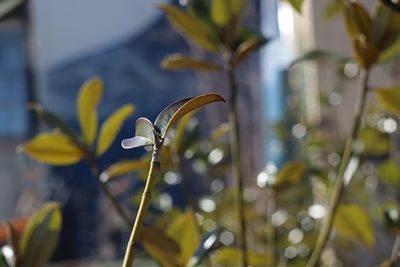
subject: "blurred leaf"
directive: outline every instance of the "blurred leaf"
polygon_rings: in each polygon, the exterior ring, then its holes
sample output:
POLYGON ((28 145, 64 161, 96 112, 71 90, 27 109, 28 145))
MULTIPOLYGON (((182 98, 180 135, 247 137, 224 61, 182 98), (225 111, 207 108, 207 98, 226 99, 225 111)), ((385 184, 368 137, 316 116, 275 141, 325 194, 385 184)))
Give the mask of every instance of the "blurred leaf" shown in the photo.
POLYGON ((211 17, 213 22, 217 25, 221 27, 226 26, 230 18, 230 12, 229 12, 227 0, 211 0, 211 17))
POLYGON ((211 143, 214 143, 219 139, 225 135, 227 135, 229 132, 229 124, 227 123, 223 123, 219 125, 219 126, 212 130, 208 138, 211 143))
POLYGON ((245 11, 247 3, 247 0, 228 0, 228 1, 230 8, 232 14, 236 16, 239 15, 245 11))
MULTIPOLYGON (((192 118, 194 113, 192 112, 183 117, 177 125, 176 129, 174 133, 173 144, 173 146, 176 152, 179 156, 183 156, 184 153, 186 149, 190 146, 194 139, 189 137, 187 133, 187 129, 190 122, 193 121, 192 118)), ((195 138, 199 136, 195 133, 195 138)))
POLYGON ((358 38, 353 41, 353 50, 354 56, 356 60, 358 63, 366 68, 368 68, 378 61, 379 57, 379 52, 377 48, 373 45, 372 45, 367 42, 362 38, 358 38))
POLYGON ((181 10, 177 8, 172 5, 164 4, 157 5, 166 15, 171 24, 174 26, 177 31, 192 41, 197 45, 209 51, 214 52, 218 50, 218 43, 210 36, 208 32, 201 27, 194 19, 181 10))
POLYGON ((362 152, 363 156, 370 157, 372 156, 377 157, 388 155, 390 152, 390 142, 389 135, 381 132, 376 128, 368 127, 361 128, 359 132, 359 139, 363 142, 364 147, 362 152))
POLYGON ((0 21, 9 15, 20 6, 28 2, 27 0, 2 0, 4 1, 0 1, 0 21))
POLYGON ((355 40, 360 38, 360 36, 364 36, 366 42, 371 41, 372 29, 373 29, 372 25, 372 21, 370 16, 367 11, 362 5, 357 2, 346 1, 344 7, 344 12, 343 14, 347 31, 350 37, 355 40))
POLYGON ((153 125, 148 119, 141 117, 136 120, 135 127, 135 136, 137 136, 144 137, 148 139, 153 140, 154 136, 153 129, 154 131, 154 127, 153 125))
POLYGON ((399 53, 400 49, 400 39, 399 39, 390 47, 380 53, 379 58, 379 62, 383 63, 391 59, 399 53))
POLYGON ((135 108, 132 104, 127 104, 120 108, 107 118, 107 119, 102 125, 97 145, 96 154, 97 156, 101 156, 110 146, 123 125, 124 121, 134 112, 135 108))
POLYGON ((394 208, 389 208, 384 211, 384 217, 386 226, 397 235, 399 235, 400 233, 400 212, 398 208, 398 207, 394 208))
POLYGON ((182 267, 178 260, 180 256, 180 246, 161 229, 157 227, 153 226, 143 226, 141 233, 140 240, 141 243, 150 256, 163 266, 168 267, 182 267))
POLYGON ((199 19, 206 20, 210 19, 210 15, 208 3, 208 0, 189 0, 188 3, 188 9, 191 14, 192 15, 199 18, 199 19))
POLYGON ((134 160, 123 160, 115 163, 108 167, 105 171, 101 173, 100 178, 100 179, 103 183, 108 182, 114 178, 125 175, 129 173, 145 170, 147 170, 149 166, 149 162, 145 157, 144 159, 134 160))
POLYGON ((375 94, 377 98, 377 100, 386 110, 395 115, 400 116, 400 86, 394 86, 396 87, 381 88, 377 88, 375 92, 375 94))
POLYGON ((43 267, 52 255, 57 245, 59 238, 62 222, 61 210, 59 204, 55 203, 48 203, 41 208, 29 221, 20 243, 20 250, 24 265, 31 267, 43 267))
POLYGON ((54 165, 67 165, 75 163, 83 159, 84 155, 82 151, 66 136, 59 132, 52 132, 48 133, 41 133, 37 135, 33 138, 25 143, 19 146, 17 150, 21 151, 33 158, 44 163, 54 165))
POLYGON ((216 94, 207 94, 181 100, 174 103, 165 108, 158 116, 154 124, 159 132, 162 138, 165 138, 166 133, 171 126, 178 120, 187 114, 201 107, 214 102, 225 102, 225 100, 220 96, 216 94))
POLYGON ((334 1, 330 1, 324 8, 323 14, 326 19, 331 19, 339 15, 340 15, 341 12, 343 7, 343 3, 342 0, 332 0, 334 1))
POLYGON ((211 251, 215 248, 215 246, 219 241, 219 237, 223 229, 219 227, 214 230, 206 234, 201 241, 197 249, 192 257, 186 265, 186 267, 191 267, 198 266, 204 258, 208 256, 211 251))
MULTIPOLYGON (((211 259, 212 263, 218 266, 223 267, 237 267, 241 266, 241 258, 242 252, 239 248, 229 247, 223 247, 225 248, 218 249, 211 259)), ((248 251, 248 261, 249 265, 254 266, 262 267, 268 265, 268 260, 264 254, 256 253, 248 251)))
POLYGON ((214 71, 222 69, 219 65, 213 62, 208 61, 199 59, 195 59, 188 56, 186 56, 179 54, 172 54, 165 57, 164 58, 161 63, 161 67, 164 69, 173 70, 186 70, 209 71, 214 71))
POLYGON ((304 1, 305 0, 287 0, 285 1, 289 2, 296 11, 301 14, 302 12, 302 8, 304 1))
POLYGON ((312 50, 303 54, 299 57, 294 60, 291 64, 291 66, 296 65, 294 64, 301 63, 307 61, 312 61, 316 60, 325 61, 333 61, 342 62, 344 63, 352 60, 352 58, 348 56, 342 54, 321 50, 312 50))
POLYGON ((383 3, 389 7, 393 10, 399 13, 400 13, 400 3, 397 2, 392 0, 381 0, 382 4, 383 3))
POLYGON ((273 186, 276 190, 280 190, 284 187, 296 184, 299 182, 304 175, 305 171, 305 167, 303 163, 296 161, 295 161, 285 164, 279 171, 276 176, 276 180, 273 186))
POLYGON ((393 160, 389 160, 379 164, 378 169, 378 173, 380 180, 381 181, 387 185, 392 187, 396 187, 399 188, 400 186, 400 167, 393 160))
POLYGON ((357 204, 343 204, 338 207, 334 221, 335 228, 341 236, 358 240, 365 244, 367 247, 371 247, 375 244, 374 230, 371 222, 367 212, 364 208, 357 204))
POLYGON ((167 234, 173 238, 180 245, 181 249, 181 263, 187 263, 195 252, 200 241, 200 235, 198 231, 196 219, 192 210, 188 210, 183 213, 177 216, 171 223, 167 229, 167 234))
POLYGON ((39 104, 34 103, 36 104, 31 105, 31 108, 36 112, 38 117, 42 121, 50 127, 56 128, 58 129, 67 136, 77 145, 81 147, 82 146, 82 142, 78 134, 70 127, 66 124, 64 120, 59 117, 55 114, 51 112, 49 112, 43 109, 43 107, 39 104))
POLYGON ((140 136, 135 136, 135 137, 127 139, 123 139, 121 143, 122 147, 125 149, 130 149, 145 146, 149 146, 153 145, 153 141, 147 138, 140 136))
POLYGON ((233 60, 235 65, 237 65, 241 63, 249 54, 255 51, 261 47, 269 41, 261 35, 257 35, 259 36, 254 36, 250 38, 241 44, 239 46, 235 52, 234 54, 234 58, 233 60))
POLYGON ((79 123, 82 131, 83 135, 85 141, 89 146, 92 145, 96 137, 98 126, 98 118, 96 109, 98 105, 101 100, 103 92, 103 82, 98 78, 93 78, 84 83, 79 92, 77 102, 77 111, 79 123))

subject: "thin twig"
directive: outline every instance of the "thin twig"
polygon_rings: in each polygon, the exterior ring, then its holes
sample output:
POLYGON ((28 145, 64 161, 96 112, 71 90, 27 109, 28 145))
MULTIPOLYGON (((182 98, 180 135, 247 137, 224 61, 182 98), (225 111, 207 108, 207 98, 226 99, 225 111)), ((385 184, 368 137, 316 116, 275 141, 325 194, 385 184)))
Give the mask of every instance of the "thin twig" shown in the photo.
POLYGON ((352 146, 357 137, 358 131, 361 125, 363 112, 364 112, 368 87, 369 71, 368 69, 363 69, 360 74, 360 79, 354 111, 354 122, 352 127, 351 134, 348 138, 343 152, 339 168, 335 182, 327 209, 327 214, 324 223, 320 232, 313 252, 307 264, 307 267, 312 267, 316 266, 319 260, 331 232, 335 215, 343 189, 344 183, 344 175, 350 159, 352 155, 352 146))

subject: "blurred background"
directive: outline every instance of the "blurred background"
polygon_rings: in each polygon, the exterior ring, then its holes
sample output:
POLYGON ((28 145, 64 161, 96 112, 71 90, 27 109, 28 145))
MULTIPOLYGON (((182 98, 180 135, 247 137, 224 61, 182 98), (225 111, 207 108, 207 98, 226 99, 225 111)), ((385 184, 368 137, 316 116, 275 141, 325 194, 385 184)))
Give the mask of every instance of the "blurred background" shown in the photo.
MULTIPOLYGON (((79 129, 76 113, 76 98, 80 87, 86 80, 96 76, 101 77, 105 84, 104 96, 99 109, 99 116, 102 121, 117 108, 126 103, 132 103, 137 107, 134 116, 127 120, 112 147, 100 160, 99 164, 104 168, 120 159, 134 159, 142 156, 144 151, 123 151, 119 140, 133 136, 135 120, 139 117, 146 117, 153 121, 164 107, 175 100, 207 92, 217 92, 226 97, 226 80, 219 74, 165 71, 158 66, 165 55, 176 52, 199 55, 204 53, 187 43, 171 26, 161 11, 154 7, 163 0, 57 0, 32 0, 18 5, 14 13, 0 22, 0 220, 27 216, 45 201, 61 202, 64 220, 60 245, 54 257, 55 261, 100 257, 109 259, 121 257, 127 238, 127 231, 100 193, 87 165, 83 162, 67 167, 50 167, 36 162, 16 152, 16 147, 43 128, 34 113, 28 110, 28 103, 39 102, 46 109, 59 115, 75 128, 79 129)), ((244 16, 245 23, 251 28, 264 34, 271 41, 239 68, 241 135, 243 154, 243 165, 250 204, 255 199, 255 209, 264 210, 266 197, 262 188, 264 178, 292 159, 305 159, 313 169, 338 166, 340 150, 335 144, 341 144, 350 130, 354 101, 358 67, 352 62, 309 62, 292 65, 293 61, 303 53, 316 48, 346 55, 351 55, 351 44, 345 32, 341 17, 327 18, 327 9, 335 0, 305 1, 301 16, 286 1, 264 0, 251 0, 244 16)), ((276 227, 283 226, 291 215, 297 223, 291 223, 276 235, 286 235, 294 229, 301 231, 301 240, 294 244, 284 243, 280 255, 289 259, 307 257, 310 249, 307 245, 298 249, 305 233, 313 228, 315 220, 321 218, 316 205, 325 191, 318 191, 318 182, 312 178, 315 174, 302 187, 314 188, 306 200, 302 192, 289 192, 289 196, 282 196, 281 203, 297 202, 301 207, 288 205, 289 209, 278 209, 275 217, 276 227)), ((199 160, 190 163, 189 178, 190 194, 201 203, 210 198, 211 193, 218 193, 231 183, 222 175, 210 178, 202 169, 204 164, 199 160)), ((329 265, 334 266, 373 266, 365 263, 379 262, 391 247, 392 237, 378 224, 375 253, 365 254, 367 248, 353 243, 354 254, 343 257, 340 253, 334 255, 356 265, 329 265)), ((189 203, 182 196, 179 182, 169 174, 158 198, 160 210, 171 206, 183 208, 189 203)), ((209 130, 227 121, 226 110, 213 105, 200 113, 199 120, 194 120, 202 137, 209 135, 209 130)), ((379 187, 372 163, 368 162, 361 170, 368 173, 368 179, 360 181, 370 189, 359 193, 371 203, 388 196, 383 189, 373 197, 369 196, 379 187)), ((372 73, 374 84, 391 85, 398 79, 398 69, 395 61, 372 73)), ((396 134, 397 121, 379 113, 375 114, 371 108, 371 127, 380 129, 379 134, 396 134)), ((142 182, 133 175, 128 179, 115 184, 113 190, 126 202, 130 194, 142 186, 142 182)), ((185 7, 187 0, 169 2, 185 7)), ((373 161, 388 154, 386 150, 379 155, 373 155, 373 161)), ((134 211, 137 204, 126 205, 134 211)), ((214 152, 214 160, 218 160, 219 154, 214 152)), ((370 8, 376 1, 368 0, 370 8)), ((359 187, 355 187, 352 192, 359 192, 359 187)), ((206 154, 210 160, 211 148, 206 154)))

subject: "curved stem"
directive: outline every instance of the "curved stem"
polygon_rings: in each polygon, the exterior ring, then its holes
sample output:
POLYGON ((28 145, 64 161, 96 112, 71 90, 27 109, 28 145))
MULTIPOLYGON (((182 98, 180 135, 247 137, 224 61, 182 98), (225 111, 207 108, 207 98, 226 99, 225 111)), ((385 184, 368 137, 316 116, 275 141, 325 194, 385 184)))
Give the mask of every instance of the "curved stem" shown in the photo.
POLYGON ((239 232, 241 243, 242 259, 242 263, 243 267, 247 267, 247 250, 246 229, 246 225, 244 213, 244 202, 243 195, 244 187, 241 167, 240 152, 240 147, 239 124, 237 101, 238 91, 235 74, 235 70, 231 59, 226 65, 226 73, 228 77, 230 95, 229 96, 229 106, 230 108, 229 113, 230 135, 230 140, 232 163, 233 178, 234 178, 237 187, 238 203, 238 208, 239 232))
POLYGON ((155 174, 159 171, 160 167, 160 156, 158 148, 154 148, 153 151, 152 158, 145 187, 142 196, 138 211, 136 217, 135 221, 127 247, 122 267, 131 267, 134 261, 135 254, 136 250, 136 242, 139 238, 145 215, 151 202, 151 196, 153 188, 155 181, 155 174))
POLYGON ((327 214, 324 223, 320 232, 313 252, 307 264, 307 267, 312 267, 316 266, 318 262, 331 232, 334 219, 343 189, 344 185, 344 175, 350 159, 352 155, 352 149, 353 143, 357 137, 358 131, 361 125, 362 119, 362 115, 364 111, 366 102, 366 97, 368 88, 369 70, 363 68, 360 74, 360 79, 355 106, 354 107, 354 122, 352 127, 351 134, 348 138, 343 152, 339 168, 328 205, 327 210, 327 214))

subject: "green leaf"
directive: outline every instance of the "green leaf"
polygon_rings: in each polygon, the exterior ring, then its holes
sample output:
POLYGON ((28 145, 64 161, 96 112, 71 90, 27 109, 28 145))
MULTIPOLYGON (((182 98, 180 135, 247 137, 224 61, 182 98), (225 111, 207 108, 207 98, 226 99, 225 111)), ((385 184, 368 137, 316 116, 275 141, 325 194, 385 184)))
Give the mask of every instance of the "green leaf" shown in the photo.
POLYGON ((178 120, 187 114, 201 107, 214 102, 226 102, 219 94, 212 94, 207 94, 181 100, 174 103, 165 108, 158 116, 154 124, 157 130, 163 139, 164 139, 167 132, 170 127, 178 120))
POLYGON ((241 63, 244 59, 246 59, 249 54, 255 51, 261 47, 269 41, 261 35, 256 35, 258 36, 253 36, 245 41, 241 44, 239 46, 235 52, 233 61, 235 65, 237 65, 241 63))
POLYGON ((324 8, 323 15, 324 13, 324 18, 329 19, 331 19, 339 15, 341 12, 344 4, 343 4, 342 0, 332 0, 334 1, 330 1, 324 8))
POLYGON ((104 183, 108 182, 113 179, 117 177, 125 175, 129 173, 140 171, 147 170, 149 166, 149 161, 146 159, 140 159, 138 160, 123 160, 113 164, 107 168, 104 172, 102 172, 100 176, 100 180, 104 183))
POLYGON ((153 130, 154 132, 154 128, 153 124, 147 119, 142 117, 138 119, 137 118, 135 125, 135 136, 139 136, 144 137, 148 139, 153 140, 154 136, 152 135, 154 135, 153 130))
POLYGON ((40 133, 30 140, 22 145, 18 146, 17 150, 23 152, 36 160, 40 161, 47 164, 56 165, 69 165, 77 162, 83 159, 84 155, 80 148, 75 145, 67 136, 59 132, 51 132, 49 133, 40 133))
POLYGON ((296 184, 299 182, 304 175, 305 171, 305 167, 303 163, 297 161, 293 161, 288 163, 283 166, 281 170, 277 173, 275 182, 273 186, 276 190, 279 190, 285 187, 296 184))
POLYGON ((380 88, 376 89, 375 94, 377 98, 377 101, 389 112, 394 114, 395 115, 400 116, 400 86, 394 86, 396 87, 380 88))
POLYGON ((143 226, 140 237, 140 241, 148 254, 155 260, 163 266, 168 267, 179 267, 183 266, 179 263, 179 259, 181 251, 179 244, 170 237, 161 229, 157 227, 153 226, 143 226))
POLYGON ((147 138, 140 136, 135 136, 135 137, 127 139, 123 139, 121 143, 122 147, 125 149, 129 149, 146 146, 150 146, 153 145, 153 141, 147 138))
POLYGON ((167 228, 167 234, 175 240, 180 245, 181 249, 181 256, 180 258, 182 263, 187 263, 195 252, 200 241, 200 235, 198 231, 196 219, 192 210, 188 210, 183 213, 178 215, 167 228))
POLYGON ((304 1, 305 0, 287 0, 285 1, 289 2, 296 11, 301 14, 302 12, 302 8, 304 1))
POLYGON ((400 49, 400 39, 398 39, 394 44, 385 50, 380 52, 379 57, 379 62, 382 63, 383 63, 391 59, 399 53, 400 49))
POLYGON ((374 39, 377 46, 381 52, 382 52, 394 45, 397 40, 399 40, 400 34, 400 15, 384 5, 378 3, 378 8, 375 16, 374 23, 374 39))
POLYGON ((335 228, 341 236, 352 239, 355 239, 360 241, 368 247, 373 247, 375 240, 373 227, 367 212, 366 212, 364 208, 357 204, 343 204, 338 207, 334 221, 335 228))
POLYGON ((62 223, 62 218, 59 204, 55 203, 48 203, 37 212, 29 221, 21 240, 20 245, 21 256, 22 256, 25 266, 34 267, 43 267, 52 255, 58 242, 62 223))
POLYGON ((194 43, 199 46, 209 51, 214 52, 218 51, 218 44, 216 40, 204 29, 195 20, 184 12, 177 8, 172 5, 165 4, 161 4, 157 6, 166 14, 168 19, 178 32, 190 39, 194 43))
POLYGON ((346 28, 349 35, 352 39, 357 39, 361 36, 364 36, 367 42, 371 40, 372 33, 373 27, 371 18, 367 11, 360 3, 354 2, 346 1, 344 7, 344 14, 343 14, 345 21, 346 28))
POLYGON ((77 102, 77 111, 79 123, 83 134, 84 139, 87 145, 92 145, 96 137, 98 126, 98 118, 96 109, 98 105, 101 100, 103 92, 103 83, 99 78, 94 78, 84 83, 79 92, 77 102))
POLYGON ((20 6, 27 3, 27 0, 2 0, 4 1, 0 1, 0 20, 4 19, 5 18, 9 15, 10 15, 20 6))
POLYGON ((199 19, 204 20, 206 21, 210 19, 210 15, 208 3, 208 0, 189 0, 188 3, 188 9, 191 15, 192 15, 199 18, 199 19))
POLYGON ((398 188, 400 188, 400 166, 393 161, 394 160, 389 160, 382 163, 378 166, 378 174, 381 181, 387 185, 391 187, 398 188))
MULTIPOLYGON (((241 263, 242 252, 239 248, 229 247, 223 247, 225 248, 218 249, 211 259, 212 263, 220 267, 238 267, 242 266, 241 263)), ((250 266, 259 267, 268 266, 268 260, 266 255, 249 251, 248 252, 248 262, 250 266)))
POLYGON ((82 141, 78 134, 68 125, 66 124, 64 120, 59 117, 55 114, 51 112, 44 110, 42 106, 39 104, 34 103, 30 107, 31 109, 35 111, 39 119, 49 126, 58 129, 67 136, 77 145, 81 147, 83 146, 82 141))
POLYGON ((103 123, 101 128, 96 151, 96 156, 100 156, 104 154, 113 142, 116 136, 120 130, 123 125, 124 121, 134 112, 135 108, 132 104, 127 104, 116 111, 103 123))
POLYGON ((228 0, 211 0, 211 17, 213 22, 217 25, 221 27, 225 26, 229 22, 230 16, 230 12, 228 8, 227 1, 228 0))
POLYGON ((221 66, 213 62, 208 61, 200 59, 196 59, 186 56, 179 54, 173 54, 165 57, 160 64, 163 69, 174 70, 186 70, 209 71, 213 71, 220 70, 221 66))
POLYGON ((236 16, 237 16, 241 14, 245 11, 247 3, 247 0, 228 0, 229 8, 232 14, 236 16))
POLYGON ((175 132, 174 130, 174 135, 172 143, 172 146, 181 158, 185 152, 199 137, 199 130, 198 123, 195 122, 195 120, 192 120, 193 112, 183 117, 177 125, 175 132))
POLYGON ((295 65, 295 64, 304 62, 309 61, 332 61, 341 62, 346 63, 344 62, 352 61, 352 58, 348 56, 342 54, 321 50, 312 50, 303 54, 299 57, 294 60, 291 64, 291 66, 295 65))

